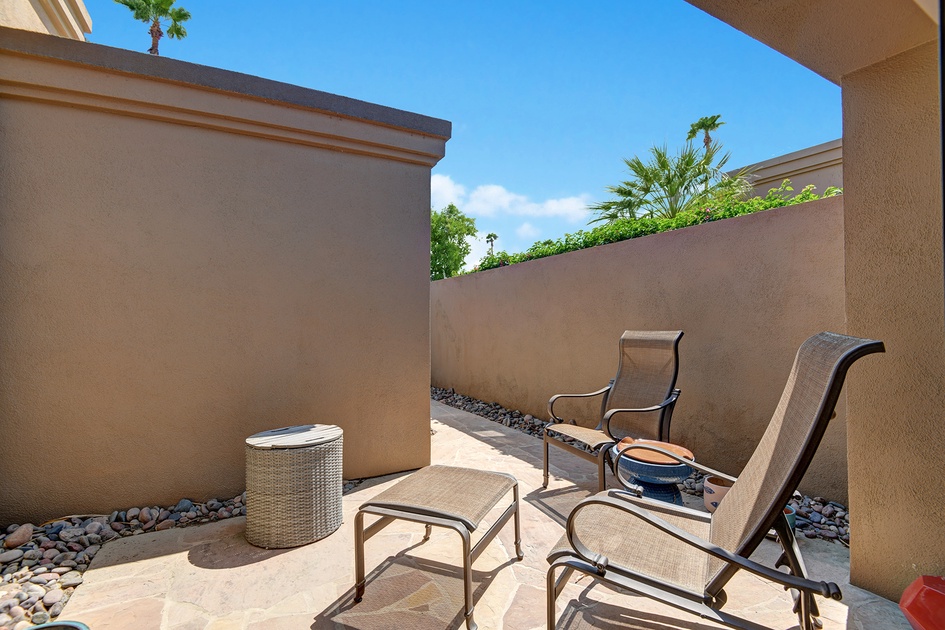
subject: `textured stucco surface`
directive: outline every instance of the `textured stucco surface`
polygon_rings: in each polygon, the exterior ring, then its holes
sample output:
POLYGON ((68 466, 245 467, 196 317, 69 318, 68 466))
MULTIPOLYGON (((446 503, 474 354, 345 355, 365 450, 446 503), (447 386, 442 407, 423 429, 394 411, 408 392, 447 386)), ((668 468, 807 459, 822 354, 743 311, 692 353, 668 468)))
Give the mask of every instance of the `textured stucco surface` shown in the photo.
POLYGON ((91 33, 92 22, 83 0, 3 0, 0 4, 0 26, 54 35, 84 41, 86 33, 91 33))
POLYGON ((54 516, 233 494, 244 489, 244 438, 258 431, 292 424, 333 423, 345 429, 345 475, 359 477, 412 469, 429 463, 429 169, 442 155, 445 139, 242 95, 19 53, 8 55, 0 48, 0 163, 0 522, 40 521, 54 516))
MULTIPOLYGON (((843 198, 830 199, 617 243, 436 282, 431 286, 432 383, 547 419, 547 401, 554 393, 594 391, 607 384, 617 368, 617 342, 624 329, 683 330, 678 386, 683 390, 672 423, 673 440, 690 448, 701 462, 731 473, 739 472, 756 446, 782 393, 797 347, 809 336, 824 329, 844 333, 843 198)), ((801 488, 841 499, 846 497, 845 416, 842 403, 801 488)), ((575 417, 592 416, 600 401, 564 410, 575 417)))
POLYGON ((686 0, 691 4, 769 46, 835 83, 841 84, 843 76, 853 71, 866 67, 935 38, 938 30, 937 24, 922 6, 910 0, 781 0, 777 2, 766 2, 755 0, 686 0))
POLYGON ((839 139, 809 147, 747 166, 751 170, 750 178, 753 187, 752 194, 758 196, 765 196, 769 190, 778 188, 785 179, 789 179, 794 192, 799 192, 808 185, 813 185, 817 193, 822 194, 829 186, 842 187, 843 181, 842 156, 842 142, 839 139))
POLYGON ((930 43, 843 78, 843 98, 846 268, 848 328, 853 333, 884 340, 888 352, 851 372, 849 445, 851 478, 863 481, 850 487, 855 538, 851 558, 852 582, 895 600, 919 574, 945 574, 945 508, 938 497, 945 486, 945 315, 943 311, 943 214, 938 45, 930 43))

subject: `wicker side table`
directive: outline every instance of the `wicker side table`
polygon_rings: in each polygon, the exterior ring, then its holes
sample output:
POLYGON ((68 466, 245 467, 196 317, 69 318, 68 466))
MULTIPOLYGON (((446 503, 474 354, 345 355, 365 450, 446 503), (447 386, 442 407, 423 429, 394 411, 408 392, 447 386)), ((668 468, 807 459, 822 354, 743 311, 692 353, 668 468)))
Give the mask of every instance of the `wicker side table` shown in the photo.
POLYGON ((342 520, 342 467, 343 433, 339 427, 332 425, 302 425, 261 432, 246 439, 246 540, 253 545, 265 548, 287 548, 307 544, 328 536, 340 527, 342 520))

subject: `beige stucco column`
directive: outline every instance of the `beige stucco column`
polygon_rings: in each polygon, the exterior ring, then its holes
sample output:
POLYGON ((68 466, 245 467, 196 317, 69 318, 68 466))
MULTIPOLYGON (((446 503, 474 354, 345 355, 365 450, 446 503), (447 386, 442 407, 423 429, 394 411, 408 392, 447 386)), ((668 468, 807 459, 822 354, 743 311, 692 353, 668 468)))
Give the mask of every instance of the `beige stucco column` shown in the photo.
POLYGON ((855 541, 851 549, 851 581, 894 600, 917 575, 945 572, 945 505, 940 498, 945 486, 945 320, 943 313, 943 231, 938 68, 938 46, 933 41, 843 77, 843 89, 846 281, 848 332, 885 341, 887 353, 852 370, 849 385, 848 465, 855 541))
POLYGON ((848 403, 848 457, 852 527, 851 582, 895 600, 915 577, 925 574, 945 575, 945 506, 940 497, 945 485, 945 272, 943 268, 943 221, 939 36, 939 16, 934 2, 897 0, 837 0, 821 3, 793 0, 765 4, 750 0, 688 0, 700 8, 788 56, 842 87, 847 332, 885 341, 887 353, 858 363, 851 371, 846 390, 848 403))

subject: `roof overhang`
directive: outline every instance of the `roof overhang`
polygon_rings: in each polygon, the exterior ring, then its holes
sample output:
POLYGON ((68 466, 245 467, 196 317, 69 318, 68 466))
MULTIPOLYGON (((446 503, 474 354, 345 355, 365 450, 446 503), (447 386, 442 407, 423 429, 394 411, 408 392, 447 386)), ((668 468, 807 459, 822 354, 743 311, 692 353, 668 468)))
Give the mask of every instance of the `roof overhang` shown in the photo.
POLYGON ((938 38, 938 3, 931 0, 686 0, 691 4, 789 57, 832 82, 840 84, 843 76, 938 38))

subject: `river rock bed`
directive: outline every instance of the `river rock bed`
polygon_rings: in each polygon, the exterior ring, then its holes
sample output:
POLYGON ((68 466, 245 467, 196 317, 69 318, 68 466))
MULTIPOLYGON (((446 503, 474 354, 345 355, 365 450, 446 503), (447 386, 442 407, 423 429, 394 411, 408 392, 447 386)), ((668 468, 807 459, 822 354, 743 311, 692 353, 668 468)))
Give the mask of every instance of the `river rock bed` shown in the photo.
POLYGON ((438 401, 458 409, 472 413, 539 438, 543 437, 543 431, 547 421, 535 417, 529 414, 523 414, 517 410, 509 410, 496 403, 489 403, 456 393, 453 389, 444 389, 431 387, 431 399, 438 401))
MULTIPOLYGON (((809 497, 796 492, 789 503, 796 510, 795 529, 798 534, 810 538, 817 538, 849 545, 850 531, 849 511, 843 504, 820 497, 809 497)), ((452 388, 447 389, 431 387, 431 399, 480 416, 518 430, 535 437, 542 438, 544 428, 548 422, 517 410, 509 410, 496 403, 484 402, 471 397, 456 393, 452 388)), ((702 496, 704 475, 696 470, 679 487, 680 491, 691 495, 702 496)), ((573 439, 565 438, 566 442, 573 443, 573 439)))
MULTIPOLYGON (((148 532, 202 524, 245 515, 245 492, 230 499, 212 499, 202 503, 184 499, 172 506, 147 506, 114 511, 109 515, 72 515, 37 525, 29 523, 11 525, 0 529, 0 630, 20 630, 55 619, 61 612, 73 592, 83 581, 83 574, 101 547, 111 541, 148 532)), ((344 480, 343 494, 360 485, 363 480, 344 480)))

